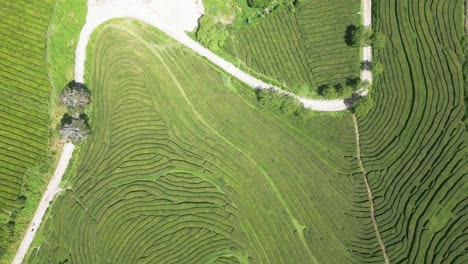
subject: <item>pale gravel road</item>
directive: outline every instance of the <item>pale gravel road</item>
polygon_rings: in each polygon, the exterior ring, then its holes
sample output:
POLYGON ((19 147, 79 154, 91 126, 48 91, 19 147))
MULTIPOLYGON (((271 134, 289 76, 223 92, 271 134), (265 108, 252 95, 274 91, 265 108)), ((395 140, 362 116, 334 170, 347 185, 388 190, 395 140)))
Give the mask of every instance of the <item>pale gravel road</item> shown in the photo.
MULTIPOLYGON (((88 0, 88 13, 86 23, 82 30, 76 51, 75 70, 75 77, 77 82, 84 82, 84 71, 86 55, 86 46, 93 31, 100 25, 114 18, 131 18, 140 20, 157 28, 164 32, 176 40, 212 62, 224 70, 248 85, 254 88, 271 88, 280 91, 281 89, 261 81, 242 71, 229 62, 221 58, 186 35, 185 31, 192 31, 197 25, 198 19, 203 13, 203 8, 200 0, 197 5, 193 0, 177 0, 173 1, 155 0, 141 0, 137 1, 133 0, 109 0, 98 3, 94 0, 88 0), (171 10, 177 10, 177 16, 172 15, 171 10)), ((304 107, 310 109, 318 111, 341 111, 348 109, 343 99, 329 100, 316 100, 297 96, 285 91, 281 91, 284 93, 295 97, 303 103, 304 107)), ((371 0, 363 0, 364 9, 366 13, 370 12, 369 4, 371 0)), ((367 14, 363 16, 363 23, 370 23, 371 15, 367 14)), ((361 73, 365 80, 371 80, 370 73, 361 73)), ((365 95, 367 90, 360 93, 365 95)))
MULTIPOLYGON (((226 61, 187 36, 185 31, 192 31, 197 25, 198 19, 204 12, 201 0, 151 0, 88 0, 88 12, 85 25, 82 30, 77 47, 75 61, 75 81, 84 83, 84 72, 87 44, 92 33, 97 27, 105 22, 115 18, 130 18, 137 19, 156 27, 200 55, 205 57, 226 71, 253 88, 269 88, 280 89, 255 78, 237 68, 232 64, 226 61), (175 9, 178 16, 174 15, 175 9)), ((63 148, 58 165, 45 193, 42 198, 14 259, 12 264, 20 264, 26 255, 47 210, 55 195, 61 191, 59 185, 72 156, 75 146, 68 142, 63 148)), ((305 98, 283 91, 295 97, 304 104, 305 108, 320 111, 339 111, 346 110, 347 106, 342 99, 334 100, 316 100, 305 98)), ((363 26, 371 26, 371 0, 362 0, 363 26)), ((371 47, 363 47, 363 60, 371 61, 372 51, 371 47)), ((372 82, 372 73, 368 71, 361 71, 361 78, 372 82)), ((360 91, 360 95, 367 95, 367 90, 360 91)))
POLYGON ((47 210, 52 200, 54 199, 55 195, 61 191, 59 185, 68 165, 75 147, 72 143, 66 143, 63 148, 60 158, 59 162, 53 175, 33 217, 32 221, 27 229, 19 248, 14 259, 12 263, 15 264, 20 264, 23 260, 33 240, 47 210))
POLYGON ((370 27, 372 23, 372 9, 371 11, 372 4, 372 0, 362 0, 361 3, 362 8, 363 26, 370 27))

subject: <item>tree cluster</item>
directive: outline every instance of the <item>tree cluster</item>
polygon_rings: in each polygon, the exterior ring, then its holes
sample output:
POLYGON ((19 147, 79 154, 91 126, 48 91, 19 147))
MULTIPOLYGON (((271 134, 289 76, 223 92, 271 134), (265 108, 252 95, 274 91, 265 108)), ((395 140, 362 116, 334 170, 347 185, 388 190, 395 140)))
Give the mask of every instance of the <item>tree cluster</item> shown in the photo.
POLYGON ((65 113, 61 121, 59 129, 61 137, 68 142, 76 144, 84 140, 90 133, 90 127, 88 123, 88 117, 84 112, 91 101, 91 95, 89 89, 84 84, 72 81, 64 88, 60 96, 60 102, 67 107, 68 113, 65 113))
POLYGON ((376 50, 382 49, 386 43, 386 36, 379 32, 373 32, 370 28, 362 26, 349 25, 346 29, 344 39, 347 46, 353 47, 357 47, 368 46, 370 45, 376 50))
POLYGON ((216 52, 220 51, 229 36, 228 30, 221 24, 217 22, 213 16, 205 15, 200 18, 199 22, 199 26, 195 33, 196 39, 211 50, 216 52))
POLYGON ((273 89, 262 89, 258 88, 256 91, 256 97, 258 102, 262 105, 270 109, 278 112, 285 115, 297 117, 302 117, 305 110, 301 102, 289 95, 278 92, 273 89))
POLYGON ((348 78, 345 82, 337 83, 332 85, 328 84, 321 85, 318 89, 318 94, 326 99, 347 98, 351 97, 356 91, 363 88, 367 89, 369 85, 369 81, 363 81, 359 78, 348 78))

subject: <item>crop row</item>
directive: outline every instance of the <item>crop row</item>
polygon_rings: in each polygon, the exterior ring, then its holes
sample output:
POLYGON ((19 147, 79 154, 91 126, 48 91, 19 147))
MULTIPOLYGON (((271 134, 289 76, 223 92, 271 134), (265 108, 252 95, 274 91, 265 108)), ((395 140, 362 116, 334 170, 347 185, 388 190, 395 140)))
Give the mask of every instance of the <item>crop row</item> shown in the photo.
MULTIPOLYGON (((16 210, 19 205, 17 201, 18 197, 22 192, 23 180, 26 171, 38 165, 47 150, 49 118, 48 114, 50 85, 48 79, 45 60, 46 48, 46 33, 50 17, 53 11, 53 1, 32 1, 20 0, 18 1, 2 1, 0 11, 0 37, 1 41, 0 56, 0 107, 0 214, 9 214, 16 210)), ((0 245, 9 240, 11 225, 2 224, 0 235, 0 245)), ((3 248, 0 248, 0 259, 3 253, 3 248)), ((11 218, 12 224, 16 219, 11 218)))
POLYGON ((343 0, 330 2, 312 0, 307 2, 296 12, 286 10, 267 15, 263 21, 255 25, 239 31, 232 31, 225 48, 226 52, 239 58, 249 68, 281 83, 294 92, 308 93, 312 92, 319 86, 325 84, 333 84, 343 82, 348 78, 359 76, 359 52, 357 48, 347 46, 344 39, 347 26, 359 23, 360 17, 356 14, 359 10, 359 0, 347 1, 343 0))
POLYGON ((348 78, 358 75, 360 58, 358 48, 348 47, 344 41, 344 34, 346 27, 352 24, 359 24, 360 18, 356 13, 359 9, 359 1, 339 0, 331 3, 322 1, 311 1, 303 6, 297 14, 298 28, 306 48, 307 60, 308 67, 315 77, 318 84, 335 83, 342 82, 348 78))
POLYGON ((466 199, 466 131, 461 121, 464 114, 462 66, 464 59, 460 42, 463 35, 463 1, 452 0, 434 1, 376 1, 381 15, 378 31, 389 36, 387 46, 377 55, 386 70, 377 82, 373 95, 376 107, 359 121, 364 162, 374 194, 377 220, 391 263, 464 263, 468 261, 466 253, 467 228, 466 199), (397 50, 392 47, 402 47, 397 50))
MULTIPOLYGON (((257 105, 250 90, 232 81, 233 90, 227 89, 224 76, 204 60, 160 33, 138 23, 114 22, 105 26, 98 36, 91 60, 90 86, 94 97, 91 119, 93 134, 84 147, 77 174, 73 179, 71 189, 55 203, 42 231, 46 239, 31 257, 29 262, 57 262, 66 260, 70 262, 99 263, 107 261, 115 263, 206 263, 218 261, 222 263, 255 262, 307 263, 313 257, 324 262, 353 262, 346 245, 359 237, 356 226, 366 225, 368 220, 351 216, 353 203, 350 199, 356 181, 347 171, 354 168, 353 148, 334 149, 322 138, 313 136, 307 124, 293 124, 257 105)), ((353 133, 342 136, 352 140, 353 133)))
POLYGON ((307 66, 305 48, 304 44, 300 37, 300 33, 297 26, 296 17, 291 15, 288 11, 284 11, 267 17, 263 23, 237 33, 232 41, 227 43, 227 49, 242 60, 246 65, 254 70, 282 83, 287 84, 292 87, 299 87, 302 83, 311 87, 316 85, 313 75, 307 66))

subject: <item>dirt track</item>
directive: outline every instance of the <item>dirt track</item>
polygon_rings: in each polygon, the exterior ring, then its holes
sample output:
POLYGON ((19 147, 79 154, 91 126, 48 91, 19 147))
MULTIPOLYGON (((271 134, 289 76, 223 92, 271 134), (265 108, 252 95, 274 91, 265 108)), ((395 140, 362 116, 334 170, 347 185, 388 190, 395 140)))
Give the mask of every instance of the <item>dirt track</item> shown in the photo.
POLYGON ((365 184, 367 190, 368 198, 370 209, 370 214, 373 225, 376 235, 378 241, 381 249, 385 264, 390 264, 389 259, 387 255, 386 248, 380 232, 379 227, 375 215, 374 197, 373 196, 372 190, 370 187, 366 170, 365 171, 364 165, 362 159, 359 129, 356 114, 352 114, 355 128, 357 156, 360 168, 362 172, 365 184))
MULTIPOLYGON (((198 19, 203 12, 203 7, 191 0, 184 0, 166 1, 158 0, 154 2, 150 1, 114 0, 109 0, 99 4, 94 0, 88 0, 88 13, 86 23, 82 30, 76 51, 75 70, 75 77, 77 82, 84 82, 84 71, 86 55, 86 47, 92 33, 100 25, 114 18, 131 18, 143 21, 159 29, 195 52, 211 61, 224 70, 248 85, 254 88, 272 88, 281 92, 281 89, 261 81, 242 71, 229 62, 221 58, 186 35, 185 31, 191 31, 198 24, 198 19), (182 10, 183 14, 177 16, 169 16, 170 10, 182 10), (180 18, 175 20, 174 17, 180 18)), ((288 94, 296 98, 303 103, 304 107, 310 109, 318 111, 326 111, 330 112, 347 110, 347 106, 344 99, 330 100, 315 100, 298 96, 282 90, 283 93, 288 94)), ((371 19, 370 0, 363 0, 363 23, 370 25, 371 19)), ((371 71, 363 71, 361 75, 366 80, 372 81, 371 75, 371 71)), ((362 91, 361 94, 366 95, 368 91, 362 91)), ((364 50, 363 54, 370 54, 364 50)), ((370 47, 366 47, 371 53, 370 47)))
POLYGON ((26 255, 47 210, 51 202, 54 198, 61 190, 59 185, 64 174, 68 166, 70 160, 75 147, 72 143, 68 143, 64 145, 58 164, 54 173, 42 198, 30 224, 27 230, 14 259, 12 263, 15 264, 20 264, 26 255))

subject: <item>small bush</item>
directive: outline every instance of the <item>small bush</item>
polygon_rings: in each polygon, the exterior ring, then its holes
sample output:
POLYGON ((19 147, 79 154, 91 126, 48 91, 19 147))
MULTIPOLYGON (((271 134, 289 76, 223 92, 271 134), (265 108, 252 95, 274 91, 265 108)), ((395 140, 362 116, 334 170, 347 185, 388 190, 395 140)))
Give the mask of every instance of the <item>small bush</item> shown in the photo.
POLYGON ((199 27, 196 32, 196 39, 211 50, 216 52, 220 50, 224 45, 225 42, 229 35, 227 29, 221 24, 216 22, 213 16, 205 15, 199 20, 199 27))
POLYGON ((386 36, 379 32, 376 32, 372 34, 371 40, 371 44, 373 48, 377 51, 385 47, 386 43, 386 36))

